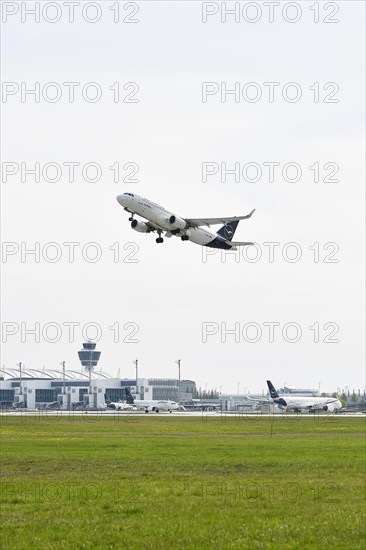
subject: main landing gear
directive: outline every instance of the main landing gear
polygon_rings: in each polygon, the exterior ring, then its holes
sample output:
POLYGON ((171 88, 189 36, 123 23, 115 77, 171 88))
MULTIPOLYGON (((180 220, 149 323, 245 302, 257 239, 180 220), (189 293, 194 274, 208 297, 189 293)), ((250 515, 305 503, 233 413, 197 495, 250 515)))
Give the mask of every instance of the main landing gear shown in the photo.
POLYGON ((182 235, 181 238, 182 241, 185 241, 189 240, 189 239, 188 235, 182 235))
POLYGON ((156 243, 161 244, 159 243, 163 243, 164 239, 161 236, 161 231, 158 232, 159 236, 156 240, 156 243))

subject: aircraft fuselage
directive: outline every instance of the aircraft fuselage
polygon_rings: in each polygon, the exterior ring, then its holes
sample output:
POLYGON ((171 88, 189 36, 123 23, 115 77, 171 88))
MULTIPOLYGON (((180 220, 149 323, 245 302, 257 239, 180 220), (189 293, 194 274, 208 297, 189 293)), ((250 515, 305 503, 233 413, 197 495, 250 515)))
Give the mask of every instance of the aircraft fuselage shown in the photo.
MULTIPOLYGON (((224 238, 201 227, 188 227, 184 218, 147 199, 135 194, 129 193, 125 193, 117 197, 118 202, 129 212, 137 215, 147 220, 157 227, 160 232, 165 232, 165 237, 177 236, 190 241, 198 245, 224 249, 236 249, 227 242, 224 238), (174 223, 171 222, 174 218, 174 223)), ((136 222, 132 227, 138 231, 145 232, 149 232, 148 228, 136 222)))

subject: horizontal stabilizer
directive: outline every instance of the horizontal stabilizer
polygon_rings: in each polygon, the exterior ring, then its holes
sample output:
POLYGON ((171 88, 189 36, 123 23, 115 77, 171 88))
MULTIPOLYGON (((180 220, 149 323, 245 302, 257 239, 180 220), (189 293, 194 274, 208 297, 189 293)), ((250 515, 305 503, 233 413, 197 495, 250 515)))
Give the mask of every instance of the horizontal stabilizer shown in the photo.
POLYGON ((232 241, 228 241, 231 245, 235 247, 236 246, 248 246, 256 244, 252 242, 243 242, 237 241, 239 242, 232 241))

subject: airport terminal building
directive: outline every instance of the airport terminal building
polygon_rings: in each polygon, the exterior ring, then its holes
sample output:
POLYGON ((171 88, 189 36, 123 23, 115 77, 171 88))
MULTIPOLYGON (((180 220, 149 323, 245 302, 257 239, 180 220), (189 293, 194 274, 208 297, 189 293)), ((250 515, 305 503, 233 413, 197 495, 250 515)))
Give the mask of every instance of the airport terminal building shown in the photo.
POLYGON ((102 408, 105 404, 105 394, 113 403, 120 400, 124 401, 126 397, 125 388, 129 388, 130 392, 138 399, 157 400, 191 401, 194 395, 195 385, 194 381, 180 381, 173 379, 154 378, 148 379, 138 378, 138 393, 136 389, 136 380, 130 379, 113 378, 103 372, 93 372, 91 376, 91 383, 88 375, 82 372, 65 370, 65 373, 56 370, 44 369, 24 369, 20 377, 18 369, 4 369, 0 370, 0 407, 6 408, 15 406, 21 408, 33 409, 52 408, 74 409, 81 408, 102 408))
POLYGON ((148 378, 128 379, 114 378, 101 370, 96 370, 101 353, 95 349, 97 344, 91 342, 85 342, 78 354, 82 366, 81 370, 66 369, 64 364, 56 369, 41 368, 37 369, 24 367, 20 362, 17 368, 10 368, 2 367, 0 371, 0 404, 1 408, 17 407, 31 409, 54 408, 70 409, 85 408, 104 408, 106 395, 113 402, 126 399, 125 388, 129 389, 132 395, 138 399, 149 400, 171 400, 179 402, 190 402, 195 395, 196 387, 195 381, 159 378, 148 378))

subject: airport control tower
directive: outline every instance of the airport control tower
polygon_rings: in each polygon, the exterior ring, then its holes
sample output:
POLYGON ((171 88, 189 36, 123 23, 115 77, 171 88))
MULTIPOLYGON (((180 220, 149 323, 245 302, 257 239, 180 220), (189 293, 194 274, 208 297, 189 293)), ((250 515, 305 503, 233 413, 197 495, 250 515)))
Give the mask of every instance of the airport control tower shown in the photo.
POLYGON ((77 352, 82 365, 89 374, 89 396, 88 398, 89 404, 91 406, 92 396, 91 373, 97 365, 101 355, 101 351, 95 351, 96 343, 90 341, 83 343, 83 349, 77 352))

